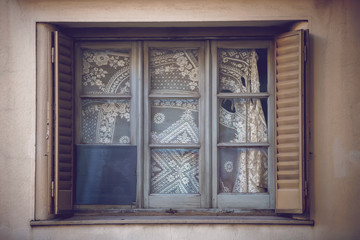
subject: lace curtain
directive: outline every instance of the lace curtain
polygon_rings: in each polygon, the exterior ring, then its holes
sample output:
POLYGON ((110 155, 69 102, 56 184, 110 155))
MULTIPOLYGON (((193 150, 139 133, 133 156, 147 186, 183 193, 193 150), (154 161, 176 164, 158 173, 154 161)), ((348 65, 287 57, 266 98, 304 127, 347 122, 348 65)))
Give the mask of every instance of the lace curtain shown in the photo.
MULTIPOLYGON (((82 49, 81 53, 82 69, 82 73, 81 90, 82 94, 93 95, 116 94, 122 95, 126 94, 130 94, 130 51, 125 49, 100 49, 96 50, 92 49, 82 49)), ((82 134, 81 143, 113 143, 130 144, 130 100, 117 100, 93 99, 81 99, 81 126, 82 134)))
MULTIPOLYGON (((265 192, 267 189, 267 148, 227 148, 219 148, 219 186, 220 192, 229 193, 248 193, 265 192)), ((255 98, 231 98, 219 100, 219 141, 225 143, 263 143, 267 142, 267 126, 261 101, 266 105, 266 99, 262 100, 255 98)), ((258 56, 255 49, 218 49, 218 53, 219 91, 225 93, 260 93, 260 86, 257 62, 258 56)))
MULTIPOLYGON (((198 92, 199 49, 169 48, 150 48, 150 57, 151 92, 156 93, 189 94, 198 92)), ((151 193, 174 194, 190 194, 199 193, 199 154, 197 149, 152 149, 151 154, 151 193)), ((197 99, 156 99, 151 102, 151 142, 157 144, 164 144, 169 143, 180 144, 199 143, 199 104, 197 99)))

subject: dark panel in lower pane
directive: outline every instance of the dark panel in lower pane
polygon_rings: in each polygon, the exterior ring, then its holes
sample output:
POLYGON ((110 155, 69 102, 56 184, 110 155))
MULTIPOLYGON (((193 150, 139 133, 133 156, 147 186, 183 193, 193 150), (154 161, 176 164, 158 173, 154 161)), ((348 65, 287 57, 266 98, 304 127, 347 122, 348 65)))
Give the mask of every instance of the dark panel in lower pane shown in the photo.
POLYGON ((117 205, 129 205, 136 201, 136 160, 137 162, 136 146, 116 146, 76 145, 76 204, 94 204, 117 205))

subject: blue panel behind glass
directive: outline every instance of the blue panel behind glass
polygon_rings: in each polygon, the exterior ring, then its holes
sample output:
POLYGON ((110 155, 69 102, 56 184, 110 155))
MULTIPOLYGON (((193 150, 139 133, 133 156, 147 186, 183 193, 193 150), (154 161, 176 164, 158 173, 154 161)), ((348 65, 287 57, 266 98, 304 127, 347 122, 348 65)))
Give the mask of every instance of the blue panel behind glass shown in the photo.
POLYGON ((136 146, 123 146, 89 145, 83 145, 76 145, 76 197, 75 202, 80 205, 89 204, 122 205, 132 205, 136 200, 136 160, 137 162, 136 146))

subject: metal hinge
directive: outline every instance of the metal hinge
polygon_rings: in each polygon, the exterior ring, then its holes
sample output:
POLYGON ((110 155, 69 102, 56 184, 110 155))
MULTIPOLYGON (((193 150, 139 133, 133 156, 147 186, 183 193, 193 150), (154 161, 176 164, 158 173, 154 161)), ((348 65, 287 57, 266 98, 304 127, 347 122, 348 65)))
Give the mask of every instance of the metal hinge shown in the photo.
POLYGON ((53 46, 51 49, 51 63, 54 63, 55 59, 55 50, 53 46))
POLYGON ((54 185, 55 185, 53 180, 51 183, 51 197, 54 197, 54 185))
POLYGON ((305 181, 305 188, 304 193, 305 191, 305 196, 308 196, 308 183, 309 182, 305 181))
POLYGON ((307 59, 307 47, 305 44, 304 49, 304 60, 306 63, 307 59))

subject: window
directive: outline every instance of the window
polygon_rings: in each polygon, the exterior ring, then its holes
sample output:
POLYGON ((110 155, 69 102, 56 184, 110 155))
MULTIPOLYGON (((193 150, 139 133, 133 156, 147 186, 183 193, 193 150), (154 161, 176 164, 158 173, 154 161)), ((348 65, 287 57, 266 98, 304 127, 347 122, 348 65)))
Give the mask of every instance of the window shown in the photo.
POLYGON ((304 91, 306 40, 307 35, 302 31, 295 31, 270 39, 257 40, 239 39, 210 39, 205 36, 195 40, 160 40, 138 39, 125 41, 110 39, 100 40, 72 39, 56 32, 54 36, 55 110, 54 152, 55 164, 55 214, 72 210, 74 205, 118 205, 124 208, 185 209, 275 209, 279 212, 299 213, 303 211, 305 185, 304 181, 305 123, 303 119, 305 108, 304 91))

